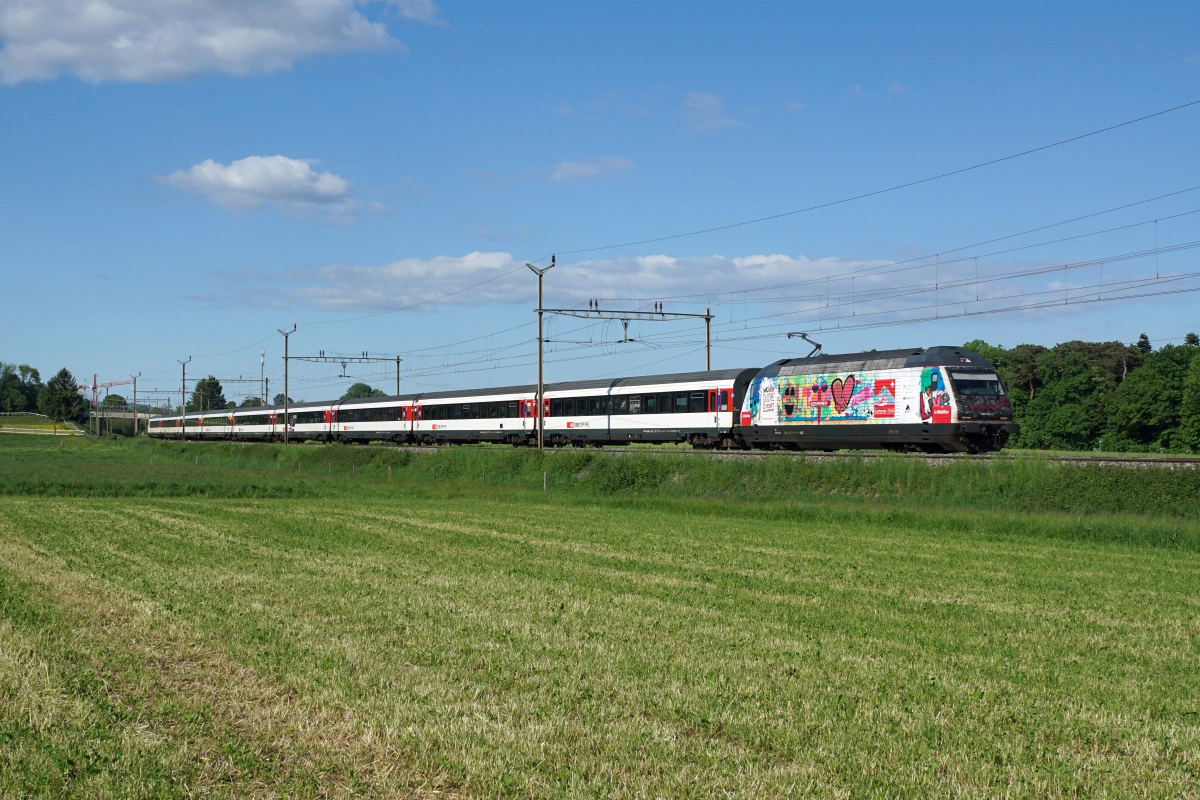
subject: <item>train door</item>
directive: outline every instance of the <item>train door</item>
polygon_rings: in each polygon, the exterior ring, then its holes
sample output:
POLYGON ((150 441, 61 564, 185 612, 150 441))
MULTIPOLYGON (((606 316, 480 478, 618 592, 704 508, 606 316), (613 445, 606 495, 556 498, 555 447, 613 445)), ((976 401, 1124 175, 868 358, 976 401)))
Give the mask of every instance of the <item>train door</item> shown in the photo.
POLYGON ((712 425, 711 433, 715 437, 719 436, 719 423, 720 401, 721 394, 719 389, 710 389, 707 393, 707 407, 710 414, 712 425))

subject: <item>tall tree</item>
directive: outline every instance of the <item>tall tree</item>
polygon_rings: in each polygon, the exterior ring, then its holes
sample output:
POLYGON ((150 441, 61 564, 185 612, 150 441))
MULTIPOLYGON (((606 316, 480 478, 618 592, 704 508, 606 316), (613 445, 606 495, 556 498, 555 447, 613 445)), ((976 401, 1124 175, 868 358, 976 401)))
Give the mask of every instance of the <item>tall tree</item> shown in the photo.
POLYGON ((382 390, 374 389, 366 383, 358 382, 349 387, 345 394, 340 398, 343 400, 386 396, 382 390))
MULTIPOLYGON (((285 396, 281 393, 277 393, 272 400, 272 405, 285 405, 285 396)), ((289 396, 286 399, 286 403, 290 404, 294 404, 296 401, 289 396)))
POLYGON ((30 410, 36 408, 38 392, 43 388, 38 370, 26 364, 17 365, 0 362, 0 411, 15 412, 30 410))
POLYGON ((76 378, 64 367, 42 388, 38 395, 37 405, 40 412, 56 421, 73 420, 80 418, 90 403, 79 393, 76 378))
POLYGON ((198 381, 188 406, 189 411, 203 411, 226 408, 227 403, 221 384, 214 376, 210 375, 198 381))
POLYGON ((252 396, 244 399, 240 407, 245 408, 260 407, 264 405, 261 398, 256 396, 252 396))
POLYGON ((1153 350, 1152 344, 1148 338, 1147 334, 1143 332, 1140 335, 1138 340, 1134 346, 1144 355, 1149 355, 1153 350))
POLYGON ((1188 332, 1184 338, 1184 345, 1195 347, 1200 347, 1200 337, 1194 332, 1188 332))
POLYGON ((1113 385, 1099 367, 1088 364, 1087 360, 1068 343, 1043 352, 1036 360, 1036 372, 1042 385, 1032 399, 1014 404, 1014 416, 1021 428, 1018 438, 1021 446, 1033 448, 1082 450, 1094 448, 1105 430, 1105 403, 1113 385))
POLYGON ((129 406, 126 398, 121 395, 113 393, 106 396, 100 405, 101 409, 124 410, 129 406))

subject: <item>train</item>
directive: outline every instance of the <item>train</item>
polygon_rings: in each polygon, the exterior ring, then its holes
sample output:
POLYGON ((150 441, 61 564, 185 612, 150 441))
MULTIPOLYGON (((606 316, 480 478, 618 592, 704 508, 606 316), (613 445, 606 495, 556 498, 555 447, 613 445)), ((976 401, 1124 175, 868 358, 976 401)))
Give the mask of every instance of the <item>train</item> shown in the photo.
POLYGON ((545 447, 685 443, 702 450, 798 450, 881 449, 908 452, 997 452, 1018 430, 1005 384, 993 365, 977 353, 953 346, 932 347, 782 359, 764 367, 678 373, 545 384, 540 415, 534 385, 406 394, 393 396, 192 412, 151 417, 148 430, 150 437, 204 440, 279 441, 366 443, 379 440, 416 445, 487 443, 536 446, 539 421, 545 447))

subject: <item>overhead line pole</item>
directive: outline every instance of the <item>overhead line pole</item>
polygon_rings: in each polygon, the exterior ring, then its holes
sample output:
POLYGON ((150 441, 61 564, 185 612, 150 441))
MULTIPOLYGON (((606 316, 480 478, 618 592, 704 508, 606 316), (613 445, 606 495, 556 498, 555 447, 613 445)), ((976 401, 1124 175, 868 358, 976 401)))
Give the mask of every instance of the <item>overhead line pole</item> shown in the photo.
POLYGON ((133 400, 134 416, 133 437, 136 438, 138 434, 139 420, 137 401, 137 379, 142 375, 141 371, 136 375, 131 375, 133 383, 133 400))
POLYGON ((537 336, 538 348, 538 376, 536 397, 535 418, 537 445, 539 450, 544 449, 544 408, 543 351, 543 278, 546 272, 555 267, 555 256, 551 255, 551 264, 543 269, 538 268, 527 262, 526 266, 538 276, 538 306, 537 310, 538 322, 538 332, 537 336))
POLYGON ((284 420, 284 446, 286 447, 289 442, 289 415, 290 411, 289 385, 288 355, 289 339, 290 335, 295 332, 297 328, 297 324, 293 323, 293 328, 289 331, 285 331, 281 329, 276 330, 283 335, 285 342, 285 352, 283 357, 285 368, 284 403, 285 407, 284 420))
POLYGON ((186 394, 186 365, 193 359, 190 354, 186 361, 178 360, 182 368, 181 391, 180 431, 180 436, 181 442, 185 440, 185 434, 186 394))

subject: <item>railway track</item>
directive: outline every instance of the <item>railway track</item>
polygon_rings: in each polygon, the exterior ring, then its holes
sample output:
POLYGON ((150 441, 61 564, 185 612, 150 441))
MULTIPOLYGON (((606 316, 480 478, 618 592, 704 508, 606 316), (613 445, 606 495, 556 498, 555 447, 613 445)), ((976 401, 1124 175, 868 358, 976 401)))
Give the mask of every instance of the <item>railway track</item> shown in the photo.
MULTIPOLYGON (((1033 457, 1001 453, 972 455, 963 453, 935 454, 916 453, 908 454, 874 451, 826 452, 821 451, 699 450, 688 447, 635 448, 615 446, 583 449, 622 455, 646 454, 653 455, 705 456, 723 460, 801 459, 813 463, 851 459, 870 460, 885 459, 919 459, 932 466, 944 466, 960 461, 1014 461, 1033 457)), ((1042 456, 1048 462, 1068 465, 1134 468, 1200 469, 1200 458, 1176 457, 1104 456, 1042 456)), ((435 452, 445 450, 448 446, 397 445, 394 447, 420 452, 435 452)), ((500 449, 503 445, 487 445, 500 449)))

